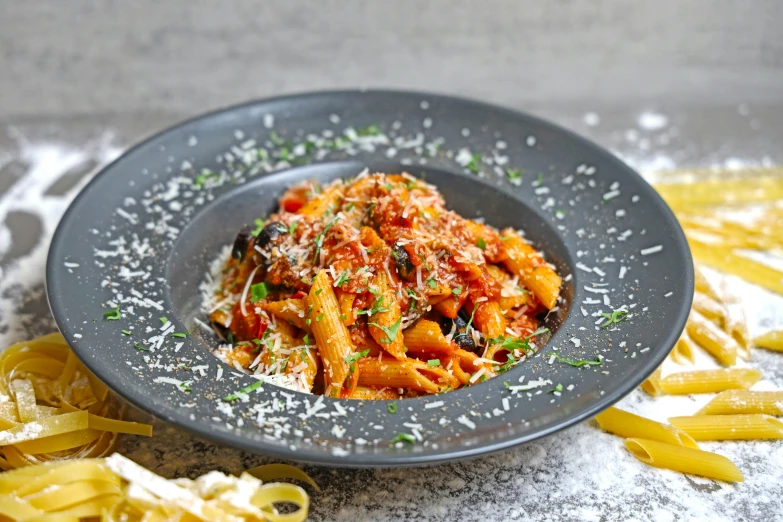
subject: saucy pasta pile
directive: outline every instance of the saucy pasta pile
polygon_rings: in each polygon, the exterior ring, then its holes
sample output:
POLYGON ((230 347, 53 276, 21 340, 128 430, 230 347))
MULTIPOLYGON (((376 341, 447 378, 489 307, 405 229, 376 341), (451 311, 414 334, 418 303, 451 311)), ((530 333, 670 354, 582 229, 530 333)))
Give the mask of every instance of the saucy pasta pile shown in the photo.
POLYGON ((229 342, 218 349, 218 355, 234 367, 285 387, 337 397, 361 399, 386 399, 440 393, 485 380, 509 369, 537 350, 536 339, 546 332, 538 318, 557 305, 562 280, 549 264, 513 228, 500 231, 447 210, 442 196, 435 187, 409 175, 369 174, 365 172, 350 181, 338 180, 324 187, 309 181, 292 187, 281 197, 279 212, 238 232, 209 316, 213 327, 229 342))

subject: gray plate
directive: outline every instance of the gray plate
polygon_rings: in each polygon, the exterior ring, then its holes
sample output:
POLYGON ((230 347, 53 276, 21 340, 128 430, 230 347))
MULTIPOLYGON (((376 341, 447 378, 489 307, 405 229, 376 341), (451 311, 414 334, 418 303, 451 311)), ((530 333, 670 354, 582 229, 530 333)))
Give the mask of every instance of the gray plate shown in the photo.
POLYGON ((306 94, 253 102, 186 121, 137 145, 97 175, 76 198, 56 230, 47 261, 47 292, 57 324, 83 362, 114 390, 134 404, 167 421, 228 445, 288 459, 347 466, 392 466, 431 463, 481 455, 548 435, 595 415, 634 389, 661 363, 683 329, 692 300, 693 270, 687 242, 671 211, 649 185, 609 152, 559 127, 527 115, 474 101, 430 94, 383 91, 350 91, 306 94), (172 335, 193 329, 196 319, 206 320, 199 289, 209 265, 242 225, 274 211, 277 197, 294 181, 311 178, 325 180, 358 174, 366 165, 370 170, 407 171, 439 186, 451 208, 468 217, 480 216, 496 227, 520 227, 565 278, 562 304, 545 321, 554 334, 537 356, 495 379, 442 395, 396 401, 396 413, 389 413, 389 401, 367 402, 336 400, 293 392, 268 384, 229 404, 222 398, 254 382, 210 355, 217 341, 211 332, 198 327, 184 338, 172 335), (630 312, 627 320, 604 329, 596 325, 602 315, 623 306, 630 312), (569 359, 603 360, 601 365, 574 367, 548 355, 555 349, 569 359), (417 443, 389 443, 400 432, 416 436, 417 443), (122 316, 115 321, 103 316, 118 304, 122 316), (533 385, 529 391, 510 391, 507 386, 533 385), (160 320, 164 315, 173 325, 167 328, 160 320))

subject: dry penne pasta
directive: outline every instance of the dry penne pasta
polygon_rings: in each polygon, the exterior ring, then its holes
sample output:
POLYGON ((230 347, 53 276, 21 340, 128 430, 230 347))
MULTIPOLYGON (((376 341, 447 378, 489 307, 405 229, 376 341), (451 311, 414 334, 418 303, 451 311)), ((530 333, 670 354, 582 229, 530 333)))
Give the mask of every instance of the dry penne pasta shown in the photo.
POLYGON ((716 323, 721 326, 726 325, 727 316, 727 312, 723 305, 702 293, 697 291, 694 293, 692 306, 694 310, 700 314, 705 318, 716 323))
POLYGON ((340 319, 339 306, 328 275, 323 269, 316 276, 308 296, 308 303, 312 309, 308 315, 314 336, 324 363, 324 374, 328 385, 335 389, 341 388, 348 376, 348 364, 345 358, 353 353, 354 349, 349 332, 340 319))
POLYGON ((639 438, 630 438, 625 441, 626 448, 639 460, 652 466, 729 482, 744 482, 744 477, 741 471, 727 458, 717 454, 678 445, 673 445, 651 440, 639 438))
POLYGON ((718 415, 741 414, 763 414, 775 416, 783 416, 783 391, 728 390, 720 393, 701 409, 695 415, 718 415))
POLYGON ((711 179, 703 181, 690 182, 685 185, 680 183, 666 184, 656 184, 655 188, 667 202, 671 206, 676 209, 689 209, 696 205, 707 206, 732 205, 773 201, 783 199, 783 178, 769 176, 771 177, 754 177, 753 182, 749 184, 748 179, 727 179, 721 180, 711 179))
POLYGON ((673 373, 659 380, 659 387, 662 392, 668 394, 685 394, 714 393, 732 389, 748 389, 762 378, 762 374, 759 370, 748 368, 731 368, 729 369, 703 370, 673 373))
POLYGON ((641 388, 647 393, 652 396, 660 395, 664 393, 660 385, 661 376, 662 372, 661 368, 659 367, 641 384, 641 388))
POLYGON ((457 379, 441 366, 439 361, 438 366, 430 366, 425 362, 415 359, 400 360, 388 358, 379 359, 373 358, 361 358, 358 363, 359 369, 359 386, 403 388, 429 393, 440 393, 454 388, 460 384, 457 379))
POLYGON ((729 415, 702 415, 673 417, 668 419, 672 425, 686 432, 696 440, 742 440, 765 439, 778 439, 783 438, 783 422, 771 416, 762 414, 733 414, 729 415))
POLYGON ((595 416, 596 421, 603 430, 625 438, 644 438, 670 444, 699 449, 697 443, 686 433, 672 426, 660 423, 644 417, 612 407, 595 416))
POLYGON ((770 331, 760 336, 753 339, 753 345, 770 350, 775 351, 783 352, 783 330, 777 330, 773 331, 770 331))
POLYGON ((750 360, 751 356, 751 344, 745 312, 743 307, 738 298, 737 294, 731 291, 727 287, 725 279, 723 285, 723 294, 727 296, 725 303, 727 314, 724 326, 726 333, 735 340, 738 346, 738 355, 744 360, 750 360))
POLYGON ((698 266, 694 267, 695 283, 695 290, 709 297, 715 301, 722 302, 716 289, 704 274, 698 266))
POLYGON ((764 264, 726 250, 714 247, 688 236, 689 245, 693 256, 702 263, 721 271, 736 275, 752 283, 768 289, 779 294, 783 294, 783 272, 764 264))
POLYGON ((686 331, 691 339, 709 353, 721 364, 725 366, 732 366, 736 363, 737 353, 739 348, 735 340, 718 327, 696 311, 692 310, 686 325, 686 331))
POLYGON ((683 332, 682 336, 678 340, 670 355, 673 361, 678 364, 682 365, 695 362, 694 352, 695 348, 693 341, 690 338, 687 333, 683 332))

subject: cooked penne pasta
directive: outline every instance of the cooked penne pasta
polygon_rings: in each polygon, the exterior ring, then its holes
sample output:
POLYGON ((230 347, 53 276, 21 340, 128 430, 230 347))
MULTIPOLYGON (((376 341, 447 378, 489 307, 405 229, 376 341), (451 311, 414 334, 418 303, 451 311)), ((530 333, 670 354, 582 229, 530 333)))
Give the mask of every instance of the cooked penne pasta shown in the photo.
POLYGON ((457 348, 455 345, 448 341, 442 332, 440 326, 435 322, 424 319, 420 319, 411 327, 403 332, 404 343, 409 353, 450 354, 456 353, 457 348))
POLYGON ((775 416, 783 416, 783 391, 728 390, 720 393, 699 411, 695 415, 720 415, 743 414, 763 414, 775 416))
POLYGON ((279 200, 279 208, 265 220, 256 220, 257 228, 243 227, 220 274, 210 274, 220 285, 204 304, 214 329, 225 342, 212 351, 231 367, 256 375, 272 385, 348 398, 374 393, 356 387, 380 390, 387 387, 401 397, 440 392, 480 382, 523 362, 547 341, 535 342, 526 338, 538 329, 547 310, 557 305, 562 280, 540 253, 512 230, 501 238, 497 228, 465 218, 448 209, 438 188, 408 174, 370 174, 367 170, 352 180, 337 180, 324 186, 308 181, 289 187, 279 200), (386 378, 368 361, 370 357, 383 362, 386 378), (500 362, 478 361, 478 354, 490 353, 500 362), (388 355, 403 364, 395 365, 382 358, 388 355))
POLYGON ((389 358, 378 359, 374 358, 361 358, 358 363, 360 373, 358 382, 360 386, 402 388, 428 393, 441 393, 459 386, 459 381, 439 364, 438 366, 429 366, 426 362, 415 359, 400 360, 389 358))
POLYGON ((692 448, 639 438, 630 438, 625 441, 626 448, 639 460, 652 466, 705 477, 728 482, 744 482, 744 477, 741 471, 728 459, 720 455, 692 448))
POLYGON ((262 308, 272 314, 304 330, 310 331, 310 327, 306 322, 306 304, 304 299, 286 299, 286 300, 264 303, 262 308))
POLYGON ((310 325, 324 363, 324 373, 327 385, 337 390, 342 387, 348 375, 348 364, 345 358, 353 353, 354 349, 349 332, 340 319, 340 315, 338 303, 332 287, 331 281, 325 271, 321 270, 316 276, 308 296, 309 307, 313 307, 308 316, 311 321, 310 325))
POLYGON ((553 269, 547 265, 539 253, 528 244, 511 228, 503 229, 502 236, 509 257, 503 261, 506 267, 521 278, 525 285, 548 310, 555 307, 562 283, 561 279, 553 269))
POLYGON ((396 388, 387 387, 378 389, 362 386, 357 386, 350 394, 349 398, 363 400, 392 400, 400 398, 400 396, 396 388))
POLYGON ((770 331, 760 336, 753 339, 753 345, 770 350, 775 351, 783 352, 783 330, 777 330, 773 331, 770 331))
POLYGON ((674 362, 681 365, 694 363, 695 361, 694 353, 695 347, 693 342, 687 334, 684 331, 682 335, 675 345, 670 355, 674 362))
POLYGON ((596 421, 603 430, 625 438, 642 438, 675 445, 698 449, 697 443, 686 433, 670 425, 663 424, 641 416, 612 407, 595 416, 596 421))
POLYGON ((664 392, 661 387, 660 383, 662 371, 660 367, 659 367, 641 384, 641 388, 647 393, 652 396, 662 395, 664 392))
POLYGON ((692 310, 688 321, 686 325, 686 331, 691 339, 709 353, 721 364, 725 366, 732 366, 736 363, 737 353, 739 349, 736 341, 719 328, 696 311, 692 310))
POLYGON ((760 414, 733 414, 731 415, 704 415, 673 417, 668 419, 672 425, 686 432, 696 440, 743 440, 766 439, 783 439, 783 421, 777 419, 768 415, 760 414))
POLYGON ((759 370, 747 368, 732 368, 730 369, 702 370, 674 373, 659 380, 659 387, 662 392, 668 394, 683 394, 714 393, 732 389, 748 389, 762 378, 762 374, 759 370))

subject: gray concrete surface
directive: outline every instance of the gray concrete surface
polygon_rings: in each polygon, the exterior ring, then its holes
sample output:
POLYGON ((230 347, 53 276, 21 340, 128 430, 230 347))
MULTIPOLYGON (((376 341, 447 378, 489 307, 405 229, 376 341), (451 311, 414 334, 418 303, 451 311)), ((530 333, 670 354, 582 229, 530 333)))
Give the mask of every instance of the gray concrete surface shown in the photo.
MULTIPOLYGON (((83 154, 79 164, 53 173, 57 181, 45 191, 53 204, 106 157, 107 141, 121 148, 188 115, 254 97, 336 87, 401 87, 472 96, 536 113, 571 128, 622 154, 639 167, 725 164, 731 157, 746 162, 783 162, 783 1, 708 0, 642 2, 627 0, 488 1, 368 2, 351 1, 271 2, 191 0, 187 2, 54 0, 22 1, 0 0, 0 199, 39 166, 46 143, 83 154), (657 133, 638 128, 637 117, 643 110, 655 110, 669 117, 668 127, 657 133), (584 114, 598 113, 601 123, 588 126, 584 114)), ((711 520, 770 520, 769 506, 779 506, 780 483, 745 484, 746 489, 715 490, 651 472, 641 475, 642 495, 629 487, 580 495, 558 486, 575 468, 560 458, 559 445, 551 439, 494 457, 420 471, 348 471, 308 467, 327 491, 313 499, 312 519, 397 520, 629 520, 693 520, 706 513, 711 520), (522 492, 534 493, 546 503, 533 506, 522 492)), ((0 318, 0 338, 39 334, 53 328, 43 292, 42 243, 48 240, 52 225, 31 212, 11 211, 0 225, 11 231, 10 248, 0 250, 0 302, 13 301, 13 317, 0 318), (22 282, 2 281, 2 273, 22 259, 32 267, 22 282)), ((196 475, 214 468, 236 472, 264 459, 200 441, 181 431, 158 424, 159 435, 147 442, 125 441, 124 452, 166 476, 196 475)), ((583 424, 563 435, 577 445, 592 432, 583 424)))

